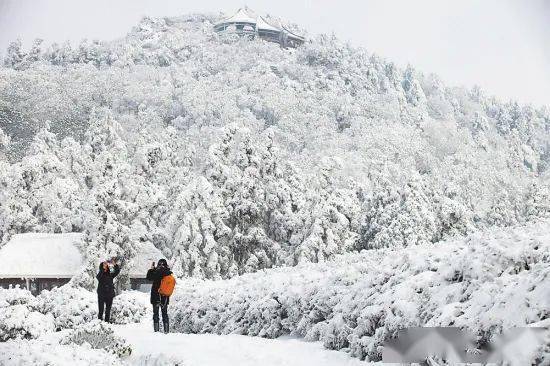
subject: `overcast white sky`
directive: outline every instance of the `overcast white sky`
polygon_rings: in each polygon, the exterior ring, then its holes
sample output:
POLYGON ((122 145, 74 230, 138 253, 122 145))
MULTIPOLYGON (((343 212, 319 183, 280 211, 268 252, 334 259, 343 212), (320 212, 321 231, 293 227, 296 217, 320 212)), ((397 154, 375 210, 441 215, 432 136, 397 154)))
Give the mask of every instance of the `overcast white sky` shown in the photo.
POLYGON ((78 41, 83 38, 111 39, 123 36, 142 16, 178 15, 200 11, 232 13, 245 4, 260 13, 268 13, 282 17, 307 29, 311 33, 332 33, 356 46, 362 46, 403 66, 409 63, 424 72, 435 72, 451 85, 479 85, 490 94, 494 94, 505 100, 514 99, 524 102, 550 105, 550 0, 304 0, 182 0, 160 1, 128 0, 99 0, 87 1, 65 0, 0 0, 0 50, 4 51, 10 41, 19 38, 27 45, 37 36, 49 42, 78 41))

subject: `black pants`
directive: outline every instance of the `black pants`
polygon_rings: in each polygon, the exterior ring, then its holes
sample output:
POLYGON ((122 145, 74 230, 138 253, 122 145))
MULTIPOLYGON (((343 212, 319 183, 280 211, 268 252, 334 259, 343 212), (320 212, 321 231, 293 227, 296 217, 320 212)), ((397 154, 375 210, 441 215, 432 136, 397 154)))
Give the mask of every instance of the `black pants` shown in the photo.
POLYGON ((164 296, 160 296, 160 301, 158 302, 153 304, 153 321, 156 323, 160 322, 159 321, 159 307, 161 310, 163 323, 168 323, 169 321, 167 309, 168 305, 168 300, 169 298, 164 296))
POLYGON ((108 322, 110 321, 110 313, 113 300, 113 298, 111 297, 104 297, 100 295, 98 295, 98 318, 103 321, 103 316, 104 310, 105 308, 105 321, 108 322))

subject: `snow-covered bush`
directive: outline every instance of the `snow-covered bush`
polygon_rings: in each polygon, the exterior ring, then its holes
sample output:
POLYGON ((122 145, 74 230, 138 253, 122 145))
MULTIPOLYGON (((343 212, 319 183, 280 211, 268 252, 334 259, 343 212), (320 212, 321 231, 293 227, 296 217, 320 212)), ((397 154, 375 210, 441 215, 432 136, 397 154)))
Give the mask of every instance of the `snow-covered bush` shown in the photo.
MULTIPOLYGON (((53 330, 71 329, 81 325, 87 324, 97 318, 97 294, 82 288, 67 285, 49 290, 45 290, 35 297, 29 291, 22 289, 0 289, 0 321, 0 339, 7 339, 19 337, 28 338, 33 338, 45 332, 53 330)), ((149 308, 148 297, 142 293, 134 291, 126 291, 115 297, 111 311, 111 319, 113 323, 119 324, 138 323, 143 317, 149 308)))
POLYGON ((180 332, 225 334, 234 333, 268 337, 275 337, 290 333, 321 341, 329 348, 350 350, 351 354, 362 359, 380 360, 383 343, 388 339, 396 336, 399 329, 416 326, 456 326, 466 328, 486 337, 509 328, 532 325, 548 317, 550 306, 550 288, 546 280, 550 274, 550 220, 524 226, 483 232, 466 237, 442 242, 438 245, 425 244, 405 249, 383 249, 339 256, 333 261, 320 264, 303 264, 291 269, 268 270, 236 277, 225 282, 189 280, 179 284, 170 306, 173 329, 180 332))
POLYGON ((55 320, 55 325, 57 329, 73 328, 82 324, 88 323, 92 320, 97 318, 97 294, 82 288, 65 285, 48 291, 44 291, 37 297, 41 300, 40 303, 39 311, 46 314, 52 314, 55 320))
POLYGON ((113 303, 111 311, 111 321, 116 324, 122 324, 137 323, 141 321, 150 307, 149 300, 149 296, 137 291, 126 291, 115 297, 113 303))
MULTIPOLYGON (((40 306, 38 308, 40 312, 52 314, 55 320, 56 328, 60 329, 73 328, 82 324, 85 324, 97 318, 98 313, 97 294, 80 287, 74 287, 70 285, 66 285, 61 287, 52 289, 51 291, 43 291, 38 297, 40 306)), ((147 297, 141 293, 134 291, 126 291, 115 297, 113 303, 111 310, 111 319, 113 323, 120 324, 125 324, 139 322, 145 314, 148 308, 147 297)))
POLYGON ((109 325, 99 320, 95 320, 90 323, 81 325, 71 331, 64 337, 60 341, 61 344, 75 344, 79 345, 88 344, 94 349, 102 349, 119 357, 125 357, 130 355, 132 351, 130 346, 125 339, 116 335, 109 325))
POLYGON ((9 339, 32 339, 55 329, 53 315, 46 313, 41 313, 39 309, 41 309, 41 300, 33 296, 29 290, 18 288, 4 289, 0 288, 0 341, 5 341, 9 339))
POLYGON ((93 349, 89 345, 85 344, 81 346, 73 344, 62 345, 55 341, 45 341, 40 339, 38 340, 13 340, 6 342, 0 342, 0 364, 7 366, 17 366, 21 365, 30 366, 59 365, 90 366, 88 365, 101 366, 122 366, 123 364, 120 358, 113 354, 102 349, 93 349))
POLYGON ((8 289, 0 288, 0 308, 12 305, 25 304, 35 306, 37 301, 36 297, 32 295, 30 291, 19 287, 18 287, 8 289))
POLYGON ((0 307, 0 341, 4 342, 10 339, 29 339, 36 338, 44 334, 55 330, 54 317, 50 314, 43 314, 34 310, 30 306, 21 304, 4 307, 0 307))

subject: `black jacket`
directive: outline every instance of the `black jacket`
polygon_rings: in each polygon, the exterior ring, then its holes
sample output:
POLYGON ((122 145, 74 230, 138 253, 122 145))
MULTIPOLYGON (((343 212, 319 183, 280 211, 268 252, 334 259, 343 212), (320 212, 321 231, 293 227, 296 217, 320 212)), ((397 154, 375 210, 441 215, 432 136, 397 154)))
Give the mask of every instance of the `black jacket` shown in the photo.
POLYGON ((113 282, 114 277, 118 275, 120 271, 120 266, 115 264, 113 274, 108 271, 104 271, 101 262, 100 266, 99 271, 96 277, 98 281, 98 286, 97 291, 98 295, 104 298, 115 298, 115 290, 113 282))
MULTIPOLYGON (((150 300, 151 304, 155 304, 160 302, 160 296, 158 292, 162 278, 171 274, 172 274, 171 270, 167 267, 160 266, 153 269, 149 269, 146 276, 146 279, 153 282, 151 289, 151 293, 150 300)), ((169 298, 167 298, 162 302, 168 304, 169 298)))

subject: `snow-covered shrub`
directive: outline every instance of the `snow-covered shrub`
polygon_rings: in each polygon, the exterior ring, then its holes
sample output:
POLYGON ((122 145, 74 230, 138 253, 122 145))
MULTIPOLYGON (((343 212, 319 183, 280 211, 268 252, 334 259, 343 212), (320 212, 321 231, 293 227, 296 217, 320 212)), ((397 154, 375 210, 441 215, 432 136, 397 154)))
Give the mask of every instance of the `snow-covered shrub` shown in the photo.
POLYGON ((94 320, 93 322, 81 325, 70 331, 70 333, 61 339, 60 344, 75 344, 79 345, 88 344, 94 349, 102 349, 119 357, 125 357, 130 355, 132 351, 130 346, 124 338, 117 336, 108 324, 99 320, 94 320))
POLYGON ((40 312, 42 302, 41 299, 34 297, 29 290, 18 288, 0 289, 0 341, 4 341, 17 338, 30 339, 35 338, 54 329, 54 319, 52 315, 40 312))
POLYGON ((54 319, 51 314, 43 314, 34 310, 30 306, 23 304, 19 304, 5 307, 0 307, 0 341, 4 342, 10 339, 29 339, 36 338, 44 334, 55 330, 54 319))
POLYGON ((111 321, 116 324, 138 323, 142 320, 150 306, 149 301, 149 296, 140 292, 134 291, 126 291, 115 297, 113 303, 111 311, 111 321))
POLYGON ((0 342, 0 365, 11 366, 34 366, 55 365, 90 366, 88 365, 101 366, 122 366, 123 364, 119 357, 102 349, 93 349, 89 345, 85 344, 81 346, 73 344, 62 345, 55 341, 47 341, 40 339, 35 340, 13 340, 6 342, 0 342))
POLYGON ((52 314, 55 320, 56 329, 60 329, 73 328, 79 325, 87 323, 97 318, 97 294, 82 288, 65 285, 48 291, 44 291, 37 297, 41 299, 39 311, 45 313, 52 314))
POLYGON ((0 288, 0 308, 12 305, 25 304, 35 306, 37 301, 36 297, 32 295, 30 291, 17 287, 8 289, 0 288))
MULTIPOLYGON (((73 328, 82 324, 85 324, 97 318, 98 313, 97 294, 80 287, 74 287, 70 285, 66 285, 48 291, 44 291, 37 297, 40 305, 36 307, 40 312, 53 315, 57 329, 73 328)), ((147 311, 148 305, 147 301, 148 297, 142 293, 134 291, 122 292, 122 293, 114 298, 113 304, 111 310, 111 322, 118 324, 125 324, 139 322, 143 317, 147 311)))
POLYGON ((173 329, 180 332, 225 334, 234 333, 268 337, 275 337, 289 333, 299 335, 311 340, 320 340, 329 348, 350 350, 351 354, 362 359, 380 360, 384 341, 397 335, 399 329, 416 326, 456 326, 468 329, 486 337, 510 328, 531 325, 548 317, 550 305, 550 288, 546 280, 550 274, 550 220, 524 226, 481 232, 467 237, 402 249, 383 249, 339 256, 333 261, 320 264, 303 264, 291 269, 275 269, 239 276, 227 281, 204 281, 190 280, 179 284, 170 306, 173 329))

